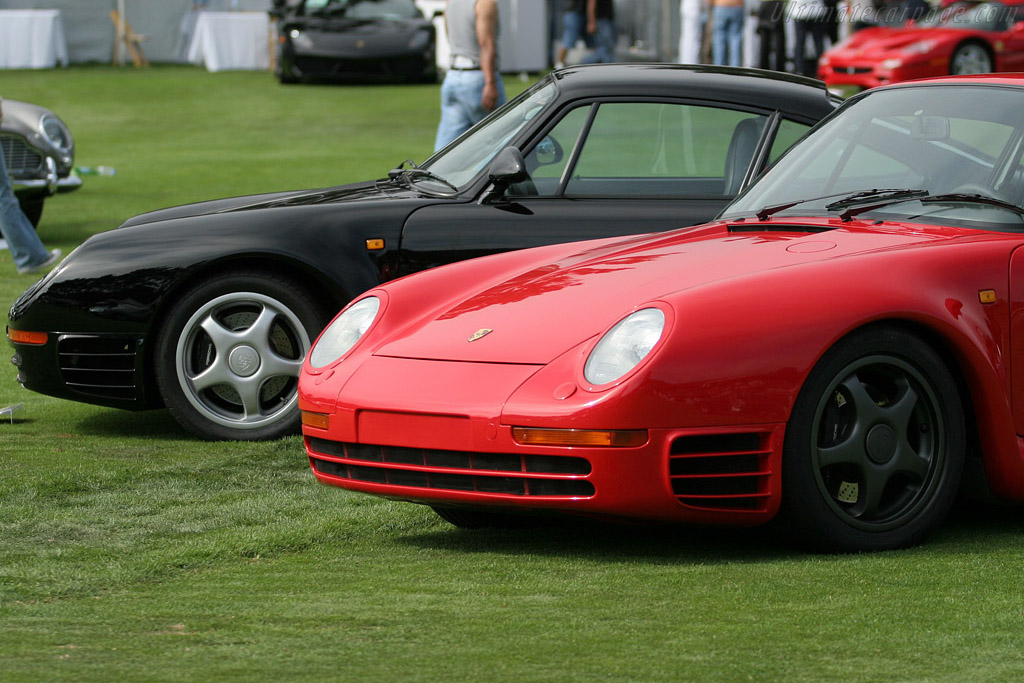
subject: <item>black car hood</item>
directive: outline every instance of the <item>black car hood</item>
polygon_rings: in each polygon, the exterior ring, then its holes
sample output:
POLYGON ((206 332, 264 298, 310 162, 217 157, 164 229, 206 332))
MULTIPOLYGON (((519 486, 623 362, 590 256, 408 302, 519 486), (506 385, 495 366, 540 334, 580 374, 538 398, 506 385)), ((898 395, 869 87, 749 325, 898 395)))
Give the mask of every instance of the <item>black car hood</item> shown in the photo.
POLYGON ((293 42, 292 46, 297 54, 328 57, 369 58, 395 54, 426 47, 426 43, 417 48, 412 45, 416 35, 419 31, 429 31, 433 36, 433 25, 425 19, 350 19, 338 18, 327 20, 311 20, 295 27, 305 32, 313 45, 301 47, 293 42))
POLYGON ((381 33, 405 33, 410 34, 421 29, 429 28, 433 25, 429 20, 422 18, 347 18, 343 17, 325 18, 311 18, 304 21, 295 22, 294 26, 287 27, 313 32, 332 33, 349 33, 363 35, 381 33))
POLYGON ((369 181, 361 183, 314 190, 287 191, 220 199, 166 208, 140 214, 126 220, 121 227, 135 226, 188 217, 287 206, 305 206, 317 204, 342 203, 395 198, 407 198, 420 195, 403 187, 383 181, 369 181))

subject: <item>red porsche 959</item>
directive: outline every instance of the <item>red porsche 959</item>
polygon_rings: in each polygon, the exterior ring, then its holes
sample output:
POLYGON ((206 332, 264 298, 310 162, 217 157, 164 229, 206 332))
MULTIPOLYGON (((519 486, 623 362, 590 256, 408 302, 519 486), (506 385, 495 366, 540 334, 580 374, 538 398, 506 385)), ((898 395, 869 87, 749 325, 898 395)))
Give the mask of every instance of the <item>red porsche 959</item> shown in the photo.
POLYGON ((342 488, 425 504, 459 527, 502 525, 519 513, 565 513, 619 519, 754 526, 776 518, 816 549, 852 551, 898 548, 918 542, 941 521, 959 490, 966 466, 980 465, 995 495, 1024 501, 1024 156, 1024 75, 942 78, 890 86, 860 93, 814 129, 710 224, 666 233, 551 246, 468 261, 395 281, 369 291, 349 305, 322 334, 305 361, 298 386, 305 444, 316 479, 342 488))

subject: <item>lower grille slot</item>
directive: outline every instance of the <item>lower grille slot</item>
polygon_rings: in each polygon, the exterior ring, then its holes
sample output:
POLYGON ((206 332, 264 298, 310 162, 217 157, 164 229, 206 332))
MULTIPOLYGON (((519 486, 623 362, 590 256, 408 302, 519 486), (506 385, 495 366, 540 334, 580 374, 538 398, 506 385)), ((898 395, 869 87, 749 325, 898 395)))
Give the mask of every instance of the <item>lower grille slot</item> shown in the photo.
POLYGON ((63 380, 69 388, 80 393, 109 398, 132 400, 136 398, 137 354, 138 340, 133 338, 90 337, 63 336, 58 341, 58 362, 63 380))
POLYGON ((669 473, 674 493, 679 502, 688 506, 721 510, 739 510, 754 511, 763 510, 769 496, 768 482, 772 473, 769 466, 770 451, 767 447, 768 434, 748 433, 744 434, 720 434, 689 436, 676 439, 672 444, 669 461, 669 473))
POLYGON ((312 437, 306 440, 312 454, 311 462, 315 470, 326 475, 357 481, 425 489, 461 491, 520 496, 585 497, 594 495, 595 489, 591 483, 577 477, 591 473, 590 463, 586 459, 572 456, 522 455, 461 452, 341 443, 312 437))

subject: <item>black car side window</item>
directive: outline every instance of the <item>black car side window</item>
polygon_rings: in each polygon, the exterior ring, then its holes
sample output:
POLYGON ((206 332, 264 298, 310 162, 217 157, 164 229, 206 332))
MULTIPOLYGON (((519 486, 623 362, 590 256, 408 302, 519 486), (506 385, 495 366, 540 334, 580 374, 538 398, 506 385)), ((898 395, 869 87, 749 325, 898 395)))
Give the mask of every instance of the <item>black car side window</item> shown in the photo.
POLYGON ((520 196, 530 195, 549 196, 556 195, 567 164, 587 121, 591 109, 589 105, 573 109, 557 123, 553 129, 539 141, 525 157, 526 167, 532 181, 532 188, 529 182, 517 184, 510 188, 509 194, 520 196))
POLYGON ((652 196, 678 197, 693 196, 726 196, 734 194, 754 155, 764 128, 765 116, 722 108, 656 102, 602 103, 595 116, 565 190, 567 196, 612 196, 619 197, 652 196))
POLYGON ((782 119, 779 124, 770 150, 768 162, 772 163, 775 161, 812 127, 809 125, 795 122, 787 119, 782 119))

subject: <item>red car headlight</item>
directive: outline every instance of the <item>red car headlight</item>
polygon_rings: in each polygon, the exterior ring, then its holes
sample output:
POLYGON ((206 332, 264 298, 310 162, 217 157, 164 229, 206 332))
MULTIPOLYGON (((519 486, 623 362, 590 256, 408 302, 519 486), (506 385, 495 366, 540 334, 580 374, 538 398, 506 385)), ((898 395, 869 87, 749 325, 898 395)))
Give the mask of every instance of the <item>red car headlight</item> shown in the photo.
POLYGON ((333 363, 349 352, 372 325, 380 309, 380 298, 371 296, 360 300, 346 308, 324 331, 310 351, 309 362, 313 368, 322 368, 333 363))
POLYGON ((664 330, 666 321, 665 313, 659 308, 652 307, 638 310, 621 320, 606 333, 591 352, 584 366, 584 378, 593 385, 603 385, 613 382, 628 373, 648 355, 660 339, 664 330))

